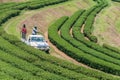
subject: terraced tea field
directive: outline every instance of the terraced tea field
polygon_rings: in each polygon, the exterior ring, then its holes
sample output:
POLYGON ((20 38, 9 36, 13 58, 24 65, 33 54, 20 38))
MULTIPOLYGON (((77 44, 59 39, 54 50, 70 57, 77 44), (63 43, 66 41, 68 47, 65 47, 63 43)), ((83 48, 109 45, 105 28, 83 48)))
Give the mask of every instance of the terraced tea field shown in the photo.
POLYGON ((0 6, 1 11, 0 12, 0 80, 120 80, 120 55, 119 44, 119 4, 119 0, 112 0, 114 1, 108 0, 39 0, 41 1, 35 0, 30 0, 14 2, 9 2, 6 0, 5 3, 1 3, 0 6), (27 35, 31 34, 32 28, 36 24, 40 33, 45 36, 45 38, 48 42, 50 46, 50 50, 49 55, 43 51, 34 48, 27 45, 20 40, 20 31, 23 24, 27 24, 27 35), (118 42, 112 39, 117 37, 118 42), (108 34, 113 34, 112 38, 108 34), (111 31, 113 29, 114 33, 111 31))

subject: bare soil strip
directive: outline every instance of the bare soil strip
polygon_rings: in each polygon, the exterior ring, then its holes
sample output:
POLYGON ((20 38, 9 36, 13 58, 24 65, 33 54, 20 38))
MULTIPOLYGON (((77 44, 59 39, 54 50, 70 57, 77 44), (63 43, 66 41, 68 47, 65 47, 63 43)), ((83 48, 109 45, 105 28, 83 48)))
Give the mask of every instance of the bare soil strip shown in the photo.
MULTIPOLYGON (((84 25, 85 26, 83 23, 81 30, 80 29, 81 33, 83 33, 84 29, 84 25)), ((85 39, 88 40, 90 40, 88 38, 84 36, 85 39)))
POLYGON ((73 36, 72 31, 72 27, 70 30, 70 34, 72 38, 73 36))

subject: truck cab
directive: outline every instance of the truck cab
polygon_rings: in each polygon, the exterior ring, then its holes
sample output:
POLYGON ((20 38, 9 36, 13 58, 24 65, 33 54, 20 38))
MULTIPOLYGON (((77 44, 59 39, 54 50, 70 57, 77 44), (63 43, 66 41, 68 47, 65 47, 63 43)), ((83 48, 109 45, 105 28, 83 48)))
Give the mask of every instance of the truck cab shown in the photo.
POLYGON ((29 35, 26 42, 25 41, 26 44, 38 49, 48 52, 49 52, 50 48, 47 42, 48 41, 45 41, 44 37, 41 35, 29 35))

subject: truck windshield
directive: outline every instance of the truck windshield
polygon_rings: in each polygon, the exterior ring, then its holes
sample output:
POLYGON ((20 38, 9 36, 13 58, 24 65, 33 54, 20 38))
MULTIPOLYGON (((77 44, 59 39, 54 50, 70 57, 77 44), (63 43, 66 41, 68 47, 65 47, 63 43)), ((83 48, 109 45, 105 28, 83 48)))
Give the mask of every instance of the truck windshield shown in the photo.
POLYGON ((43 42, 44 40, 44 38, 42 37, 31 37, 31 41, 34 42, 43 42))

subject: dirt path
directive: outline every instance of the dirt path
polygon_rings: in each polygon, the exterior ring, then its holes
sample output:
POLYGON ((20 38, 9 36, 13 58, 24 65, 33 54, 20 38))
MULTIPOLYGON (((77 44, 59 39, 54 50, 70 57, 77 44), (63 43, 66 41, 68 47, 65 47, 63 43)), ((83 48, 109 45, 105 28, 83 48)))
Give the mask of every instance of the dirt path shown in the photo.
POLYGON ((72 30, 74 29, 71 28, 69 32, 71 36, 72 37, 73 37, 72 30))

